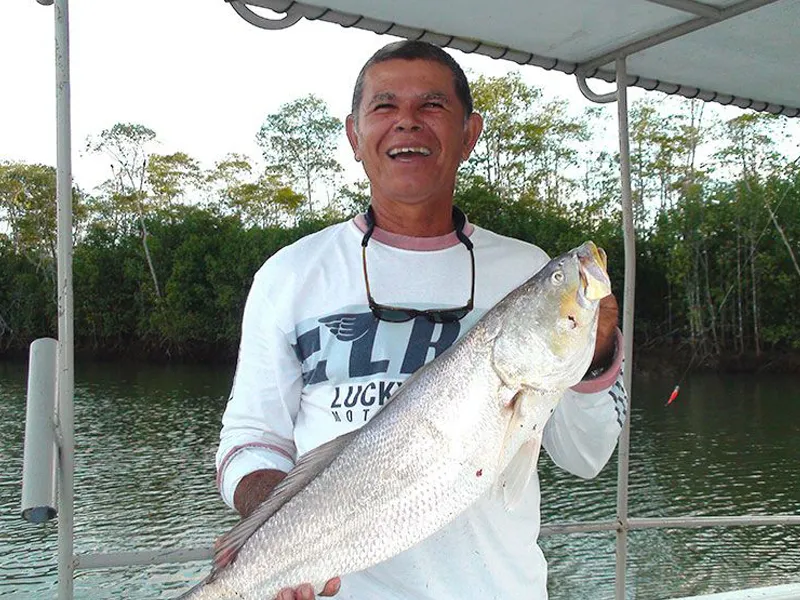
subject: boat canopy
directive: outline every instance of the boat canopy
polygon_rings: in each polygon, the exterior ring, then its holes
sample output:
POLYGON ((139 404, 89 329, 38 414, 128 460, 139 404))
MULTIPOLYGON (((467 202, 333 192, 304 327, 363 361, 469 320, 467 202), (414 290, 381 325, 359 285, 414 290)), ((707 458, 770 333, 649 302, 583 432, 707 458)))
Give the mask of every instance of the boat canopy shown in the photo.
POLYGON ((323 0, 299 3, 289 0, 227 0, 242 17, 261 28, 276 29, 292 25, 301 19, 322 20, 410 39, 422 39, 446 47, 577 75, 581 79, 595 77, 612 83, 616 78, 614 65, 616 58, 627 58, 627 85, 792 117, 800 116, 800 81, 796 59, 800 52, 800 0, 713 0, 703 3, 692 0, 411 0, 323 0), (285 14, 282 19, 268 18, 259 7, 285 14))

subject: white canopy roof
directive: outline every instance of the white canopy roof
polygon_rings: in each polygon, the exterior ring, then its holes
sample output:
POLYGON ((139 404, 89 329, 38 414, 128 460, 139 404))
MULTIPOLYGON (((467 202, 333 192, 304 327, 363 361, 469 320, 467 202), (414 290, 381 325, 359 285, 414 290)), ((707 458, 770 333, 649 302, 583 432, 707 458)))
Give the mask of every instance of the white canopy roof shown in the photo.
POLYGON ((800 53, 800 0, 713 0, 702 3, 691 0, 314 0, 302 3, 287 0, 227 0, 248 21, 265 28, 283 28, 303 18, 317 19, 412 39, 420 38, 443 46, 570 73, 580 72, 609 81, 615 81, 614 59, 626 55, 629 85, 789 116, 800 116, 800 71, 797 58, 800 53), (256 6, 287 14, 283 20, 270 20, 249 9, 256 6))

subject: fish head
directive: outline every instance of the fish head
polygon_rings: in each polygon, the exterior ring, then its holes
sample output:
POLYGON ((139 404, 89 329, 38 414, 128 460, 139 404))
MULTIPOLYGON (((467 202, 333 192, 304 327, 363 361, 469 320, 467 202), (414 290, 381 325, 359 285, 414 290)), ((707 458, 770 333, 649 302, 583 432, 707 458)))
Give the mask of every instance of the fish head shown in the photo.
POLYGON ((601 299, 611 293, 606 254, 591 241, 587 242, 549 261, 540 271, 508 297, 509 304, 504 314, 503 330, 495 344, 495 367, 509 386, 523 385, 551 389, 566 388, 580 381, 588 368, 594 353, 599 303, 601 299))

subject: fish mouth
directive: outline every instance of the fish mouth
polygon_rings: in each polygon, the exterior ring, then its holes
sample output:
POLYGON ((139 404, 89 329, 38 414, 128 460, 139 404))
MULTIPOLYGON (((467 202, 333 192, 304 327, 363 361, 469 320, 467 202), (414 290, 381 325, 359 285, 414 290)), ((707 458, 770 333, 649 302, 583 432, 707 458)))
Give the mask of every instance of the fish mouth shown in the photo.
POLYGON ((578 300, 581 305, 586 306, 607 296, 611 293, 610 279, 607 272, 607 256, 604 250, 598 247, 591 241, 587 241, 577 249, 576 253, 579 263, 579 275, 581 284, 579 289, 578 300))
POLYGON ((577 276, 570 277, 571 285, 563 293, 560 314, 563 319, 562 323, 567 330, 573 330, 581 328, 590 323, 594 317, 597 302, 611 293, 610 280, 606 270, 607 266, 607 254, 589 240, 582 245, 569 253, 572 274, 577 267, 577 276))

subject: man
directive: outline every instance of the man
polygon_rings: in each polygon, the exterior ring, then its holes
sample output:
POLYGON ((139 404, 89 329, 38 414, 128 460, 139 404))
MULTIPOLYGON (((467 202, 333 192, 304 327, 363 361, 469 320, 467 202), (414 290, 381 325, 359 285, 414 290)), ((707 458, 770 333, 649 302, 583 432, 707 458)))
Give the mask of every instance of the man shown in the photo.
MULTIPOLYGON (((482 130, 482 117, 473 111, 470 91, 462 70, 447 53, 427 43, 402 41, 383 47, 367 62, 358 77, 346 129, 356 160, 362 162, 371 186, 371 210, 366 214, 303 239, 270 258, 256 275, 245 310, 239 359, 231 397, 225 413, 217 457, 218 481, 224 500, 243 515, 250 514, 304 453, 369 421, 410 374, 447 348, 503 296, 541 268, 549 260, 540 248, 475 227, 452 205, 457 168, 469 156, 482 130)), ((328 582, 323 595, 339 594, 345 598, 546 598, 546 562, 536 542, 539 528, 539 483, 534 473, 521 506, 509 512, 493 497, 484 497, 445 528, 413 548, 370 569, 328 582)), ((557 464, 581 477, 594 477, 605 464, 615 447, 625 414, 624 397, 619 377, 621 360, 616 303, 612 296, 603 303, 593 364, 586 379, 566 393, 545 429, 543 445, 557 464)), ((279 600, 313 598, 311 587, 307 585, 280 593, 279 600)))

